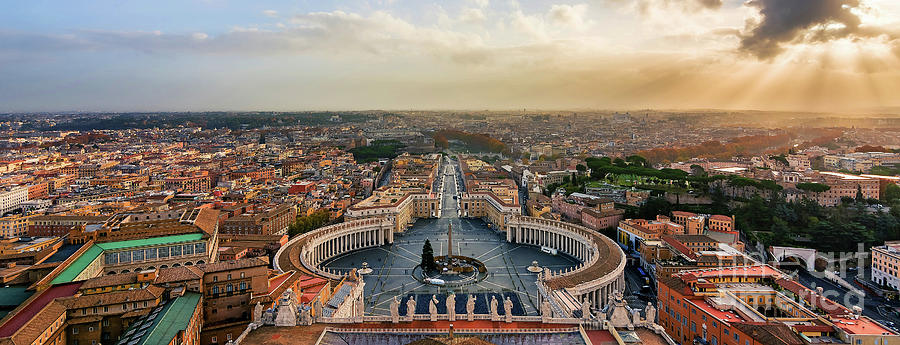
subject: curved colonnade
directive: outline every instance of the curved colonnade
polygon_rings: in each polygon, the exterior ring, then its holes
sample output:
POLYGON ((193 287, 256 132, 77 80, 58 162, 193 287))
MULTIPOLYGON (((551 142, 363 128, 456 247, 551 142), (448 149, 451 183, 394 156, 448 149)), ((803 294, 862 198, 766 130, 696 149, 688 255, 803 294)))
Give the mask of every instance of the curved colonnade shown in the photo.
MULTIPOLYGON (((523 216, 513 216, 508 219, 506 233, 508 242, 552 248, 580 260, 581 264, 572 270, 542 274, 539 280, 540 285, 551 294, 564 291, 581 303, 586 300, 596 307, 605 306, 614 292, 624 290, 625 254, 611 239, 585 227, 563 222, 523 216)), ((338 281, 343 276, 321 269, 320 264, 339 255, 352 251, 393 243, 393 228, 389 220, 382 218, 368 218, 327 226, 293 238, 279 250, 275 257, 274 267, 283 272, 291 270, 338 281)))
POLYGON ((329 272, 318 267, 321 263, 339 255, 353 251, 393 243, 393 227, 389 220, 382 218, 368 218, 344 222, 324 227, 298 236, 292 239, 276 253, 274 264, 275 268, 282 272, 293 270, 309 275, 313 275, 335 280, 341 279, 341 275, 329 272))
POLYGON ((624 252, 617 244, 607 237, 587 228, 565 222, 532 217, 518 216, 508 220, 507 241, 511 243, 518 243, 551 248, 574 257, 583 263, 572 270, 542 274, 540 281, 551 295, 556 291, 565 291, 580 302, 588 301, 597 308, 607 305, 615 291, 623 291, 625 287, 624 274, 626 260, 624 252))

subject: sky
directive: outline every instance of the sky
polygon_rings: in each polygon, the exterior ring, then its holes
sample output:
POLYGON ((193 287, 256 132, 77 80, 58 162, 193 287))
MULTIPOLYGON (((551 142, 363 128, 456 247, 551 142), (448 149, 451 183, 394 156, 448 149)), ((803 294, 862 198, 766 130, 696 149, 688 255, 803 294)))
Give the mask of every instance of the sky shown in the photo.
POLYGON ((66 111, 345 110, 437 110, 740 109, 844 112, 900 107, 900 0, 600 0, 586 1, 464 0, 302 1, 164 0, 144 1, 96 0, 62 1, 31 0, 0 3, 0 112, 66 111))

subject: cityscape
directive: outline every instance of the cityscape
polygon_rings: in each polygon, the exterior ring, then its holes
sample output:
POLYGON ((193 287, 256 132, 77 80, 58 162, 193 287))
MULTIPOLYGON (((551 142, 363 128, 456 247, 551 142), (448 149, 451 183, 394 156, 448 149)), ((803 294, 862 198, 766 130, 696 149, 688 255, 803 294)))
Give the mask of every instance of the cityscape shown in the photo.
POLYGON ((81 4, 47 1, 2 4, 0 9, 0 345, 474 344, 690 345, 900 345, 900 96, 900 3, 888 0, 610 0, 582 3, 480 0, 452 2, 370 1, 234 3, 214 0, 116 3, 90 0, 81 4))

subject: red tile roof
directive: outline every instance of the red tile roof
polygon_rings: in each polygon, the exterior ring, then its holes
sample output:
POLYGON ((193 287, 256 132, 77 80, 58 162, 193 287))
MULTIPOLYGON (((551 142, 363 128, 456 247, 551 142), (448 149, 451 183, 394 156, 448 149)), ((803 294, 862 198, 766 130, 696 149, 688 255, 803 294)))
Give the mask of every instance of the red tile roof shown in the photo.
POLYGON ((76 293, 81 285, 81 281, 74 283, 57 285, 50 287, 24 303, 7 317, 5 322, 0 326, 0 337, 9 337, 46 306, 56 298, 72 296, 76 293))

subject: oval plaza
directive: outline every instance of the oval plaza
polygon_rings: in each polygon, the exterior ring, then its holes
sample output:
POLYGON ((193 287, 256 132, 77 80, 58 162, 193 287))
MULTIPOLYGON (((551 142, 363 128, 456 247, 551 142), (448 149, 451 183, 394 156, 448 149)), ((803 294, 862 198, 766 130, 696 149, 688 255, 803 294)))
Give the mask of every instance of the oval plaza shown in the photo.
POLYGON ((613 302, 616 295, 624 289, 625 256, 620 247, 607 237, 584 227, 555 220, 523 216, 517 187, 511 180, 498 178, 498 172, 480 160, 461 157, 450 158, 436 154, 424 157, 402 156, 394 160, 389 184, 375 191, 372 196, 348 210, 345 222, 329 226, 295 237, 277 253, 274 265, 281 271, 293 270, 338 281, 349 275, 358 276, 358 283, 348 290, 348 295, 359 295, 359 300, 342 315, 355 317, 398 315, 408 318, 407 303, 417 318, 439 304, 441 313, 451 313, 450 308, 465 312, 466 298, 454 296, 472 295, 477 303, 475 313, 495 314, 507 300, 513 304, 512 314, 522 316, 551 314, 560 317, 591 317, 583 312, 597 313, 613 302), (421 259, 422 247, 428 239, 436 256, 449 255, 472 258, 483 264, 486 271, 483 277, 459 285, 443 286, 442 280, 422 281, 415 274, 421 259))

